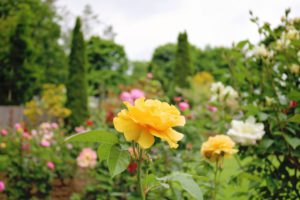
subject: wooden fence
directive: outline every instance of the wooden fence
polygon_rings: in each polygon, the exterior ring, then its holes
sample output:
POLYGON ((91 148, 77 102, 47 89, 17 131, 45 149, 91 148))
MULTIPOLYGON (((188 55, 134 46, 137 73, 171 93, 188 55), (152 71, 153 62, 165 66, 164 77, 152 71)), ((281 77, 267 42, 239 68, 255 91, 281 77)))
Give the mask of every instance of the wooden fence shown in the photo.
POLYGON ((24 121, 25 118, 23 112, 23 107, 21 106, 0 106, 0 128, 6 128, 11 127, 11 129, 14 125, 16 123, 24 121))

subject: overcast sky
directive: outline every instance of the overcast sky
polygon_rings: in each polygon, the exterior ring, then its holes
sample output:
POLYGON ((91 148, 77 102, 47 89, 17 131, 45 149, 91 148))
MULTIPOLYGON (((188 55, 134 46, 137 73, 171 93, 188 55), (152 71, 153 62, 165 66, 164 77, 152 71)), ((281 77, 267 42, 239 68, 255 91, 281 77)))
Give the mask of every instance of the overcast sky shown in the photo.
MULTIPOLYGON (((286 8, 292 8, 291 16, 295 16, 300 17, 300 0, 59 0, 57 4, 60 6, 66 6, 73 16, 81 14, 85 5, 89 4, 102 22, 113 25, 114 30, 117 34, 115 41, 125 46, 128 57, 132 60, 149 60, 155 48, 160 45, 170 42, 175 42, 179 32, 186 30, 188 34, 190 42, 199 47, 205 47, 206 45, 217 46, 229 46, 234 41, 249 39, 256 42, 259 38, 256 26, 249 21, 249 10, 253 11, 255 15, 259 16, 261 22, 266 21, 270 22, 273 26, 280 23, 280 17, 283 15, 286 8)), ((101 26, 97 26, 93 28, 95 33, 102 34, 101 26)))

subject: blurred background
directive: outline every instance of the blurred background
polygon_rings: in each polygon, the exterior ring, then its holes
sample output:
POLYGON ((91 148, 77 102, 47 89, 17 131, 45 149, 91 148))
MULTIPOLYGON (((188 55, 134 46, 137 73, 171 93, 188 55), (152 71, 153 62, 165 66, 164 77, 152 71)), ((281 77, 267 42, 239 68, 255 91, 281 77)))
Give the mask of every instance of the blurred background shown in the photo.
MULTIPOLYGON (((138 0, 0 0, 0 199, 22 200, 33 199, 75 200, 114 199, 139 199, 135 186, 136 164, 129 155, 122 169, 125 173, 111 180, 106 162, 101 162, 95 145, 65 143, 65 137, 71 134, 96 129, 106 130, 121 137, 114 129, 113 120, 124 107, 124 101, 134 104, 135 100, 142 97, 164 101, 176 106, 188 121, 184 128, 178 128, 185 136, 176 152, 170 149, 163 143, 155 143, 149 154, 149 171, 156 174, 151 177, 156 190, 148 194, 149 199, 191 199, 191 195, 174 183, 166 187, 167 182, 155 182, 156 177, 163 177, 175 171, 181 171, 193 174, 206 199, 211 199, 213 186, 210 179, 213 175, 213 166, 199 155, 201 143, 211 136, 227 133, 232 120, 245 120, 250 115, 265 126, 264 138, 260 141, 251 141, 253 146, 240 146, 238 158, 224 162, 224 174, 221 178, 222 185, 219 199, 299 199, 299 157, 300 153, 299 126, 300 81, 299 77, 300 59, 300 0, 294 0, 138 0)), ((130 147, 122 137, 119 147, 130 152, 130 147)), ((237 130, 243 132, 248 128, 237 130)))

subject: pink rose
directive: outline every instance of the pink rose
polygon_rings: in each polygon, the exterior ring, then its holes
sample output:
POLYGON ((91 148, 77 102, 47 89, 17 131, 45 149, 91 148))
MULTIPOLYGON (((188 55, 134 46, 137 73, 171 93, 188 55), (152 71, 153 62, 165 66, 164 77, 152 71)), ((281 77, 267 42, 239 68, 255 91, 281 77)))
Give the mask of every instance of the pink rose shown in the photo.
POLYGON ((140 99, 138 98, 144 97, 145 97, 145 96, 144 92, 138 89, 132 89, 130 93, 133 100, 140 99))
POLYGON ((93 150, 90 148, 84 148, 80 153, 76 160, 77 160, 77 164, 79 167, 86 168, 94 168, 96 166, 97 162, 97 153, 93 150))
POLYGON ((130 93, 128 92, 122 92, 119 97, 122 101, 128 102, 132 104, 133 104, 133 99, 130 93))
POLYGON ((178 104, 181 111, 185 111, 186 110, 190 107, 188 103, 186 102, 182 102, 178 104))
POLYGON ((3 192, 5 189, 5 183, 2 181, 0 181, 0 192, 3 192))
POLYGON ((6 136, 8 133, 8 131, 4 129, 1 130, 1 135, 4 136, 6 136))
POLYGON ((45 140, 42 140, 40 144, 41 146, 45 147, 49 147, 51 145, 49 141, 45 140))
POLYGON ((53 162, 49 161, 47 163, 47 167, 52 170, 56 169, 55 168, 55 164, 53 162))
POLYGON ((208 105, 207 108, 208 110, 214 113, 215 112, 217 112, 218 108, 217 107, 208 105))

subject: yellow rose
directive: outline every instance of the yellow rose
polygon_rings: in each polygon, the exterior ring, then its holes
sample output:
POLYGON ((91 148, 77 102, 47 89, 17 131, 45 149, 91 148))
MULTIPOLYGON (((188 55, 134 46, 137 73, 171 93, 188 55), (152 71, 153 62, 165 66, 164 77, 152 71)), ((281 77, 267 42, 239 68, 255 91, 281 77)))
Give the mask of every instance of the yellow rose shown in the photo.
POLYGON ((223 135, 217 135, 213 137, 209 137, 208 141, 204 142, 202 145, 201 151, 201 155, 208 159, 212 161, 212 162, 220 160, 223 157, 230 157, 231 155, 236 153, 237 151, 238 150, 234 149, 235 144, 231 139, 229 136, 223 135))
POLYGON ((180 113, 176 107, 164 102, 161 102, 157 100, 145 100, 143 97, 136 100, 134 106, 127 102, 123 102, 127 106, 127 110, 125 109, 120 112, 117 117, 114 118, 113 122, 115 127, 117 131, 124 133, 125 139, 128 141, 134 141, 138 143, 143 149, 147 149, 153 145, 155 140, 154 137, 155 136, 167 141, 171 148, 177 148, 178 146, 177 142, 183 138, 183 134, 180 133, 171 128, 177 126, 183 126, 185 123, 185 119, 180 113))

